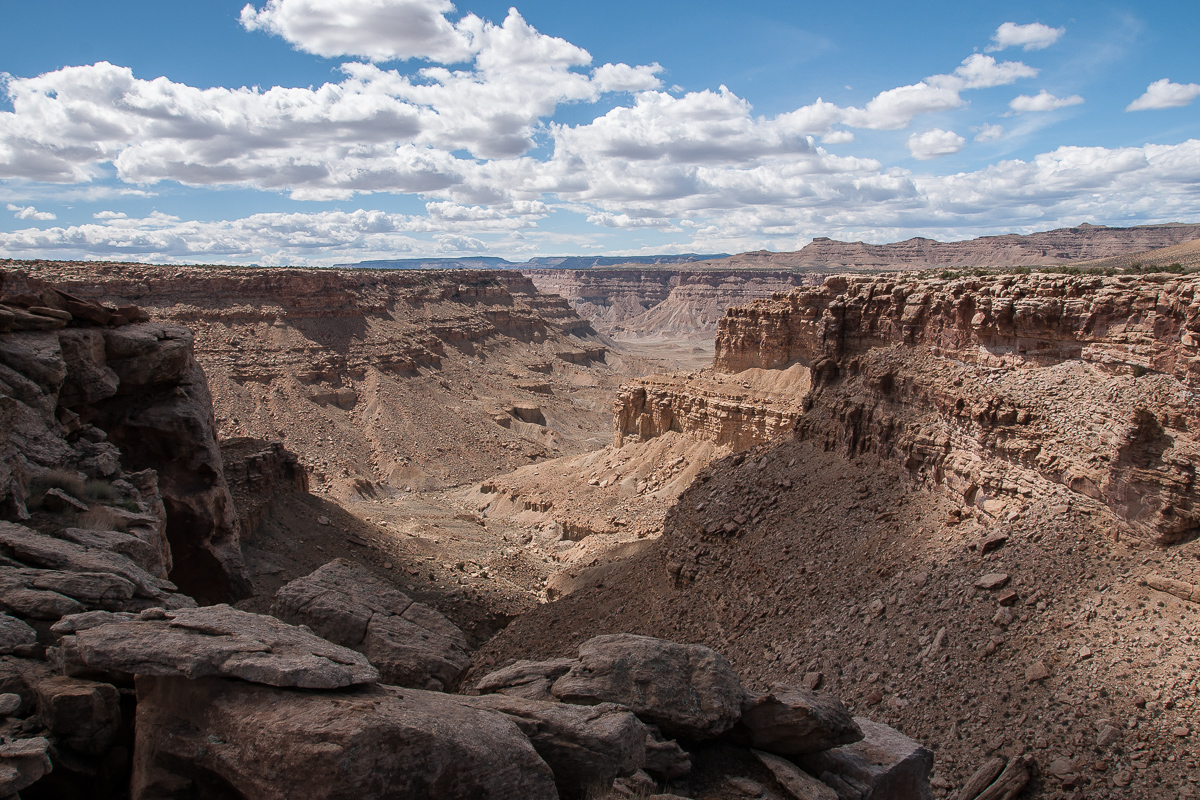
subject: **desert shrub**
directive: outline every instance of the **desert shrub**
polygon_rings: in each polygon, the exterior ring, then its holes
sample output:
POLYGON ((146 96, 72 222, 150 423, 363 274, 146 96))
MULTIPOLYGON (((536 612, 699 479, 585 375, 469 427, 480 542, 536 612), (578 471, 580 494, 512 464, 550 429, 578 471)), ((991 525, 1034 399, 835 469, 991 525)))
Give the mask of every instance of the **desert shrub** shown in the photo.
POLYGON ((29 499, 26 505, 32 509, 41 508, 46 492, 52 489, 58 489, 78 499, 84 497, 85 491, 85 483, 77 474, 71 471, 62 469, 55 469, 47 472, 31 481, 29 499))
POLYGON ((44 495, 46 491, 52 488, 57 488, 75 497, 82 497, 85 491, 85 482, 74 472, 62 469, 53 469, 34 479, 31 483, 31 492, 36 492, 44 495))
POLYGON ((123 517, 110 509, 103 507, 97 507, 81 514, 75 519, 75 526, 90 530, 117 531, 126 532, 128 527, 127 523, 123 517))
POLYGON ((102 501, 110 501, 117 498, 118 493, 109 481, 96 479, 87 481, 84 487, 84 493, 88 499, 102 501))

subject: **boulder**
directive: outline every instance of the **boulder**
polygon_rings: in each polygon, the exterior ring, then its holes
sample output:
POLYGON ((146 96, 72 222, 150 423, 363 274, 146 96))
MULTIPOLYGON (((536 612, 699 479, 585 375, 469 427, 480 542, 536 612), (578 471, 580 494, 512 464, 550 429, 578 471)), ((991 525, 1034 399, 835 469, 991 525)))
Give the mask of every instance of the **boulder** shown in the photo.
POLYGON ((463 632, 438 612, 411 599, 364 568, 338 558, 307 576, 293 581, 278 590, 272 610, 273 615, 287 622, 305 625, 328 640, 363 653, 380 672, 382 681, 394 685, 440 690, 455 687, 470 662, 469 645, 463 632))
POLYGON ((834 696, 776 684, 768 694, 747 692, 739 724, 731 733, 738 741, 743 741, 752 747, 772 753, 790 756, 817 752, 856 742, 863 738, 863 734, 842 702, 834 696))
POLYGON ((744 691, 731 665, 723 656, 702 645, 684 645, 650 637, 627 634, 597 636, 580 646, 579 662, 553 684, 552 693, 565 702, 588 705, 606 702, 620 703, 635 712, 642 720, 659 726, 666 735, 699 740, 713 738, 732 728, 740 716, 744 691))
POLYGON ((237 797, 246 800, 359 800, 384 797, 395 800, 550 800, 557 797, 553 774, 508 715, 469 707, 451 695, 385 686, 374 686, 339 692, 303 692, 228 680, 139 677, 132 800, 163 800, 181 797, 237 797))
POLYGON ((51 591, 73 598, 87 605, 98 605, 102 607, 119 607, 134 596, 135 586, 130 581, 112 573, 82 573, 26 568, 0 567, 0 591, 6 592, 15 589, 24 588, 51 591))
POLYGON ((0 614, 0 654, 6 655, 15 652, 18 647, 35 644, 37 637, 36 631, 25 623, 8 615, 0 614))
POLYGON ((914 740, 886 725, 856 716, 854 720, 862 731, 864 737, 858 742, 822 752, 795 757, 797 762, 807 773, 819 776, 824 783, 834 786, 842 785, 872 800, 932 800, 929 778, 933 763, 933 753, 914 740))
POLYGON ((37 714, 43 725, 74 750, 91 755, 99 755, 108 750, 115 740, 121 721, 118 690, 110 684, 61 676, 56 676, 36 682, 32 687, 37 696, 37 714))
POLYGON ((634 714, 614 704, 603 704, 586 707, 493 694, 459 699, 466 705, 500 712, 511 717, 554 773, 556 785, 562 799, 581 798, 593 787, 610 785, 615 778, 631 775, 644 765, 647 730, 634 714))
POLYGON ((18 739, 0 744, 0 797, 15 797, 18 792, 32 785, 53 769, 47 752, 50 744, 46 738, 38 737, 29 739, 18 739))
POLYGON ((225 605, 207 607, 160 613, 164 618, 109 622, 64 636, 52 653, 55 661, 66 675, 104 674, 190 677, 225 676, 273 686, 328 689, 377 682, 379 675, 361 654, 329 642, 304 629, 289 625, 271 617, 237 610, 225 605))
POLYGON ((478 681, 475 688, 480 694, 494 693, 539 700, 554 700, 551 690, 552 684, 578 663, 577 659, 561 658, 542 662, 522 660, 488 674, 478 681))

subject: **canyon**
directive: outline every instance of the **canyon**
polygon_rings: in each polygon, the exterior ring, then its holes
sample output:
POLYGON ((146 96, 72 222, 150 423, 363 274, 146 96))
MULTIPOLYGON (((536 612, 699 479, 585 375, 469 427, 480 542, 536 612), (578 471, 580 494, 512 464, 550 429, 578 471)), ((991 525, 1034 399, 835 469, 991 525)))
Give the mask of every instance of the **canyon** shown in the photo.
MULTIPOLYGON (((1023 248, 1048 247, 1079 269, 920 269, 730 268, 679 264, 578 270, 318 270, 6 261, 0 306, 0 379, 7 448, 1 454, 0 712, 0 784, 27 797, 273 797, 312 791, 314 796, 819 798, 1195 797, 1200 579, 1195 383, 1200 379, 1200 278, 1155 260, 1186 257, 1194 226, 1112 229, 1083 227, 985 243, 1020 268, 1023 248)), ((885 258, 955 258, 923 244, 899 243, 885 258)))

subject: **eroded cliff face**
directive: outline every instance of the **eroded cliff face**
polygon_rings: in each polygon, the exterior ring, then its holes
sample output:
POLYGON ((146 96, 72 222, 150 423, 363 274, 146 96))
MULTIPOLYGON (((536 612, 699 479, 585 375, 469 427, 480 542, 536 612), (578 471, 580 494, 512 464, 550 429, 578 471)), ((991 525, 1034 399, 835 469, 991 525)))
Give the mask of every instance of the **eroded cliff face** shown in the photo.
POLYGON ((831 279, 820 289, 793 292, 728 312, 718 334, 715 370, 724 372, 800 365, 813 371, 812 389, 796 434, 852 454, 868 450, 897 461, 918 481, 945 488, 969 506, 999 517, 1056 483, 1106 503, 1123 531, 1160 545, 1193 537, 1200 526, 1195 471, 1200 462, 1194 392, 1200 369, 1198 279, 1165 275, 1109 277, 1007 276, 953 280, 831 279))
MULTIPOLYGON (((169 574, 187 594, 214 602, 246 596, 250 591, 239 545, 239 524, 226 483, 214 431, 213 411, 203 372, 193 357, 192 333, 182 327, 146 322, 144 313, 130 304, 118 309, 95 304, 18 271, 0 273, 0 330, 0 405, 3 409, 3 450, 0 459, 0 502, 8 519, 28 520, 31 491, 39 481, 98 482, 105 492, 162 521, 142 536, 158 553, 164 579, 169 574)), ((64 499, 58 504, 69 513, 77 506, 64 499)), ((119 509, 102 512, 120 517, 119 509)))
POLYGON ((622 386, 614 405, 614 447, 619 448, 629 442, 643 442, 672 431, 736 450, 740 450, 771 439, 793 428, 802 412, 802 402, 808 391, 809 372, 803 366, 781 371, 752 369, 735 376, 711 372, 699 372, 684 376, 651 376, 622 386))

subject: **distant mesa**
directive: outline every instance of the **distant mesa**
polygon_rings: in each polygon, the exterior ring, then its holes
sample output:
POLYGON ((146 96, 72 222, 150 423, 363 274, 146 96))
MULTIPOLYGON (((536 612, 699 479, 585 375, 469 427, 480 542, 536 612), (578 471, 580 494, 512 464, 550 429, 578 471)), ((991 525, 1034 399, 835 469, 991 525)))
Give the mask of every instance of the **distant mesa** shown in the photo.
POLYGON ((728 258, 729 254, 719 253, 715 254, 663 254, 644 256, 618 256, 614 257, 576 256, 537 257, 524 262, 515 262, 499 257, 427 258, 374 260, 334 265, 338 267, 384 269, 526 269, 530 268, 553 269, 584 269, 622 265, 670 265, 728 258))

